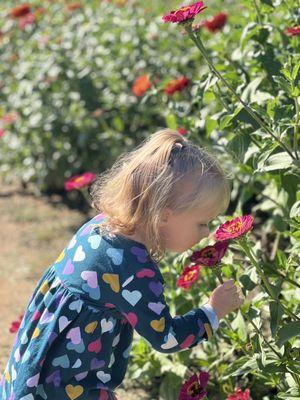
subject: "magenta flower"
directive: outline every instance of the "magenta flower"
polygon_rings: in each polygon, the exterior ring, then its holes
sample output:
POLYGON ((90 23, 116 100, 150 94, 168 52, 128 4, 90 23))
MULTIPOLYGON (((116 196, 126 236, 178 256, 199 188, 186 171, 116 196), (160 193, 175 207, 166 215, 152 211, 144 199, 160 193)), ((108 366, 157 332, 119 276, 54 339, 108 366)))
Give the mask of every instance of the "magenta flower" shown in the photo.
POLYGON ((207 386, 209 378, 209 373, 204 371, 200 371, 199 375, 195 374, 184 383, 181 389, 178 400, 198 400, 204 398, 207 394, 206 390, 205 392, 205 387, 207 386))
POLYGON ((86 173, 79 175, 75 175, 66 181, 64 185, 66 191, 70 191, 76 189, 80 189, 87 186, 96 178, 96 174, 90 172, 86 172, 86 173))
POLYGON ((207 8, 201 0, 200 2, 196 2, 188 6, 184 6, 176 10, 172 11, 168 14, 164 15, 162 18, 164 22, 181 23, 192 19, 206 8, 207 8))
POLYGON ((300 25, 297 26, 288 28, 287 28, 285 32, 286 32, 287 35, 292 36, 299 36, 300 34, 300 25))
POLYGON ((185 267, 183 272, 178 279, 176 283, 177 287, 181 287, 185 290, 188 290, 193 283, 198 279, 201 267, 197 265, 191 265, 185 267))
POLYGON ((220 241, 236 238, 241 236, 253 229, 253 217, 250 215, 244 215, 246 216, 241 216, 233 219, 224 223, 225 224, 221 224, 215 234, 215 238, 220 241))
POLYGON ((248 388, 243 392, 241 388, 237 388, 234 393, 234 394, 229 395, 226 400, 249 400, 250 398, 250 390, 248 388))
POLYGON ((190 260, 196 264, 210 267, 215 265, 220 262, 223 257, 224 256, 229 245, 229 241, 225 240, 224 241, 218 242, 213 245, 207 246, 199 251, 196 251, 191 255, 190 260))

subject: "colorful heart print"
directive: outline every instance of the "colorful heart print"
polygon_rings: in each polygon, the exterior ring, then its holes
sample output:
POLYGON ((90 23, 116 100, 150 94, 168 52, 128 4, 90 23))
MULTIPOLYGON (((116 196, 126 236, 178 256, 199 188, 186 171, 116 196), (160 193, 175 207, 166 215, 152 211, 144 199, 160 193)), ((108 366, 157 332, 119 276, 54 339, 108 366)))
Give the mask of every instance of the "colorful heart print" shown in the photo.
POLYGON ((135 306, 142 297, 142 295, 140 291, 136 290, 129 292, 131 291, 124 289, 126 290, 122 290, 122 297, 124 297, 126 301, 130 303, 133 306, 135 306))
POLYGON ((148 261, 148 252, 146 250, 136 246, 132 246, 130 251, 131 251, 132 254, 135 255, 140 263, 144 263, 148 261))
POLYGON ((95 250, 99 248, 101 241, 101 236, 97 235, 91 235, 93 236, 89 236, 88 241, 89 242, 92 249, 95 250))
POLYGON ((78 385, 74 386, 70 384, 65 387, 65 390, 68 396, 71 400, 75 400, 76 399, 82 395, 84 390, 82 386, 78 385))
POLYGON ((108 256, 112 261, 115 265, 121 265, 123 261, 123 256, 124 250, 122 249, 108 248, 110 249, 107 249, 106 253, 108 256))
POLYGON ((102 280, 106 283, 108 283, 113 291, 117 293, 120 291, 119 275, 118 274, 114 274, 104 273, 102 276, 102 280))
POLYGON ((81 244, 76 250, 75 255, 74 253, 73 261, 75 262, 79 262, 83 261, 86 257, 86 255, 83 249, 83 247, 81 244))

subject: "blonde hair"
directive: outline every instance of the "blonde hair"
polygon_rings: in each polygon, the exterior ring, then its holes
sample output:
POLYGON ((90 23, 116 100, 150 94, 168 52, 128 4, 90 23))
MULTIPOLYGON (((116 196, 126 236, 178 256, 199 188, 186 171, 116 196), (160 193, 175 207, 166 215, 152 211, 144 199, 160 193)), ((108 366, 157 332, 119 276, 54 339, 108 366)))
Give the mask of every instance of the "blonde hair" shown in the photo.
POLYGON ((116 161, 110 169, 98 175, 90 188, 93 208, 106 215, 108 219, 100 223, 102 233, 105 234, 115 230, 124 235, 132 235, 138 227, 143 227, 143 232, 149 254, 157 262, 163 258, 166 251, 159 227, 164 209, 169 208, 174 212, 184 212, 202 204, 212 209, 212 201, 207 199, 213 196, 216 209, 225 212, 230 201, 230 186, 220 165, 216 159, 203 149, 192 143, 176 131, 169 129, 164 129, 156 132, 143 141, 140 145, 131 152, 122 154, 116 161), (189 191, 182 190, 182 184, 191 181, 194 190, 189 191))

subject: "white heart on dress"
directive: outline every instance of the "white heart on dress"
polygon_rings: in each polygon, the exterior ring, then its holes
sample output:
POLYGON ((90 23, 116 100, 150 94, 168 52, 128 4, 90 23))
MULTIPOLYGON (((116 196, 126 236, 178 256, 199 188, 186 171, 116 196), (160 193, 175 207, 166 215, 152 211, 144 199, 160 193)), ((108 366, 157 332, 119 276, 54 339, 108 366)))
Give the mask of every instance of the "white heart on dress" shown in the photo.
POLYGON ((105 383, 111 380, 111 375, 109 374, 105 374, 104 371, 98 371, 97 373, 97 377, 104 383, 105 383))
POLYGON ((85 251, 84 253, 83 247, 81 244, 77 249, 74 256, 73 261, 75 261, 79 262, 84 260, 86 256, 85 251))

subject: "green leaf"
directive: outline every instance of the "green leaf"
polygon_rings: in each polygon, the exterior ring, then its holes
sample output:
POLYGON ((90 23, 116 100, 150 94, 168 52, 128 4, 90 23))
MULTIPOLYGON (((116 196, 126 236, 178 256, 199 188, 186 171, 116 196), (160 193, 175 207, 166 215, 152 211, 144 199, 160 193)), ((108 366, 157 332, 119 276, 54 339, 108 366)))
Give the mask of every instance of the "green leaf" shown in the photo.
POLYGON ((230 140, 226 146, 226 149, 241 163, 243 163, 245 154, 247 151, 251 142, 250 136, 248 134, 244 133, 238 133, 230 140))
POLYGON ((300 216, 300 201, 297 201, 292 207, 290 211, 290 218, 295 218, 300 216))
POLYGON ((279 323, 284 312, 279 302, 276 302, 272 300, 271 299, 269 303, 270 315, 270 327, 273 339, 275 337, 279 323))
POLYGON ((280 347, 287 341, 293 337, 300 335, 300 321, 295 321, 290 323, 289 323, 285 326, 281 328, 278 332, 278 338, 277 343, 278 347, 280 347))
POLYGON ((206 130, 208 135, 210 135, 210 134, 215 128, 218 124, 217 120, 213 119, 208 117, 205 121, 206 130))
POLYGON ((168 128, 176 130, 177 128, 176 116, 175 115, 170 113, 166 116, 166 120, 167 126, 168 128))
POLYGON ((289 168, 292 164, 293 160, 289 154, 285 152, 281 152, 272 155, 265 161, 263 166, 258 170, 261 171, 271 171, 285 169, 289 168))
POLYGON ((159 389, 159 400, 172 400, 177 399, 182 385, 183 384, 182 377, 179 376, 172 372, 169 372, 163 379, 159 389))

